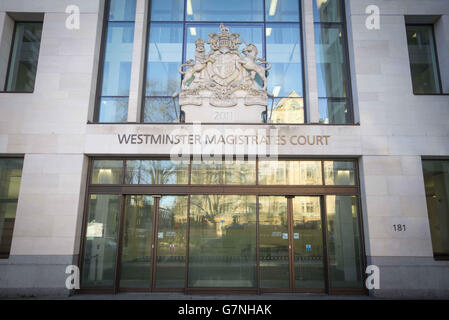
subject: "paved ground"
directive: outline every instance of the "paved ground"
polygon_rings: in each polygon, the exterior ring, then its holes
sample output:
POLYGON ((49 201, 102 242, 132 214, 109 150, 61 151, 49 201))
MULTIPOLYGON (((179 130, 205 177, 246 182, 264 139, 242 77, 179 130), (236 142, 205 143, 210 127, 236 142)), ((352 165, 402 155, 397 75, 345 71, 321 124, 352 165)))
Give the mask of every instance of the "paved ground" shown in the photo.
POLYGON ((18 299, 57 300, 371 300, 375 298, 367 296, 359 295, 354 296, 338 295, 312 294, 273 294, 251 295, 213 295, 209 294, 205 295, 196 294, 192 295, 186 295, 178 293, 120 293, 122 294, 110 295, 98 295, 90 294, 76 295, 69 297, 53 297, 49 296, 41 297, 23 297, 18 299))

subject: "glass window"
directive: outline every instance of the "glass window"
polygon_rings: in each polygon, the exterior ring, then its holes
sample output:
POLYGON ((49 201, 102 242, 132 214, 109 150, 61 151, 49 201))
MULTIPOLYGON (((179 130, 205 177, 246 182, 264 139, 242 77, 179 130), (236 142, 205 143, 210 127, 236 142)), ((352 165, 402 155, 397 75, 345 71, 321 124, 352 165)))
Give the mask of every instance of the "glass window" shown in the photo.
POLYGON ((89 198, 89 208, 85 241, 84 248, 84 255, 82 273, 82 283, 83 287, 99 287, 112 288, 114 282, 117 245, 118 219, 118 213, 120 205, 120 196, 116 195, 107 195, 91 194, 89 198))
POLYGON ((171 97, 173 93, 179 89, 180 83, 180 76, 178 68, 182 60, 182 42, 183 38, 182 29, 182 24, 152 23, 150 26, 150 41, 148 49, 147 74, 146 85, 146 96, 166 96, 171 97))
POLYGON ((266 52, 267 59, 271 64, 271 68, 268 73, 268 92, 272 93, 275 98, 275 104, 272 108, 270 118, 273 123, 304 123, 304 105, 303 80, 302 76, 303 70, 300 28, 299 24, 266 24, 266 52))
POLYGON ((259 185, 322 185, 322 180, 321 161, 259 161, 259 185))
POLYGON ((136 7, 136 0, 110 0, 109 21, 134 21, 135 17, 136 7))
POLYGON ((299 5, 300 1, 296 0, 265 0, 265 4, 266 18, 267 21, 272 21, 287 22, 291 21, 295 22, 300 20, 300 14, 299 5))
POLYGON ((151 15, 150 19, 153 21, 182 21, 184 18, 184 0, 151 0, 151 15))
POLYGON ((130 84, 134 35, 134 23, 136 8, 136 0, 110 0, 109 13, 106 34, 106 40, 102 73, 101 78, 102 83, 101 94, 98 109, 98 122, 126 122, 128 114, 128 107, 130 84))
POLYGON ((410 64, 411 72, 412 76, 413 90, 415 94, 441 94, 441 84, 440 80, 433 27, 432 25, 407 25, 406 27, 410 64))
POLYGON ((358 219, 357 200, 356 196, 335 196, 326 196, 327 224, 330 283, 331 288, 363 288, 363 272, 361 242, 360 232, 358 219))
POLYGON ((146 97, 145 102, 143 118, 143 122, 164 123, 170 123, 179 121, 179 113, 180 107, 177 99, 174 99, 170 97, 146 97))
POLYGON ((93 166, 91 182, 93 184, 122 184, 123 180, 123 160, 93 160, 93 166))
POLYGON ((342 29, 340 26, 332 27, 326 25, 316 24, 315 26, 317 66, 318 90, 319 97, 346 97, 347 93, 345 74, 345 59, 342 40, 342 29))
POLYGON ((263 21, 263 0, 247 0, 243 1, 239 0, 229 0, 225 1, 221 0, 186 0, 186 18, 190 21, 218 21, 222 22, 227 21, 263 21))
POLYGON ((356 175, 355 162, 351 161, 324 161, 324 165, 325 185, 356 185, 356 175))
POLYGON ((347 56, 346 33, 344 22, 344 13, 342 9, 342 2, 338 0, 330 0, 326 1, 314 0, 314 23, 317 79, 320 117, 320 122, 327 124, 347 124, 353 122, 352 107, 349 100, 350 96, 349 67, 347 63, 347 56))
POLYGON ((23 159, 5 158, 0 159, 0 258, 7 258, 10 252, 17 207, 18 200, 21 181, 23 163, 23 159))
POLYGON ((149 42, 147 52, 147 68, 145 90, 144 122, 172 122, 178 119, 179 107, 175 105, 171 95, 178 91, 181 83, 181 77, 178 70, 182 60, 183 36, 182 24, 178 23, 151 23, 150 28, 149 42))
POLYGON ((190 218, 189 270, 188 283, 189 287, 208 288, 212 287, 221 288, 227 287, 242 288, 253 288, 257 286, 256 236, 256 196, 224 195, 191 195, 190 218))
POLYGON ((318 99, 320 118, 320 122, 326 124, 342 124, 349 123, 352 121, 350 109, 350 106, 346 98, 341 99, 339 98, 320 98, 318 99))
POLYGON ((341 0, 314 0, 314 18, 315 22, 334 23, 339 23, 343 21, 342 13, 342 9, 341 11, 342 5, 341 0))
POLYGON ((6 83, 6 91, 11 92, 33 92, 34 90, 38 61, 43 24, 38 22, 16 22, 15 27, 14 40, 12 46, 12 51, 9 66, 8 75, 6 83))
POLYGON ((182 162, 176 163, 169 160, 128 160, 126 163, 126 171, 125 184, 188 184, 189 166, 188 162, 182 162))
POLYGON ((274 101, 273 106, 269 106, 271 112, 269 116, 272 123, 286 123, 299 124, 305 122, 304 111, 304 98, 275 98, 274 101))
POLYGON ((449 160, 423 160, 424 179, 427 205, 433 250, 435 258, 442 258, 449 259, 449 160))
MULTIPOLYGON (((200 38, 207 42, 211 33, 217 33, 221 22, 230 28, 231 33, 239 33, 242 40, 241 51, 245 43, 253 43, 257 48, 259 57, 268 60, 272 66, 268 73, 268 91, 274 94, 277 100, 274 106, 270 106, 271 121, 277 123, 304 123, 304 105, 302 45, 299 0, 247 0, 243 1, 235 0, 226 1, 218 0, 188 0, 175 3, 174 1, 153 1, 147 53, 146 87, 142 113, 144 122, 167 123, 180 121, 180 109, 177 98, 173 101, 173 94, 180 91, 181 77, 178 71, 179 66, 194 57, 196 40, 200 38)), ((209 52, 209 44, 205 48, 209 52)))
POLYGON ((256 182, 256 161, 243 161, 237 160, 235 161, 192 161, 192 175, 191 182, 192 184, 215 185, 227 184, 246 185, 254 185, 256 182))

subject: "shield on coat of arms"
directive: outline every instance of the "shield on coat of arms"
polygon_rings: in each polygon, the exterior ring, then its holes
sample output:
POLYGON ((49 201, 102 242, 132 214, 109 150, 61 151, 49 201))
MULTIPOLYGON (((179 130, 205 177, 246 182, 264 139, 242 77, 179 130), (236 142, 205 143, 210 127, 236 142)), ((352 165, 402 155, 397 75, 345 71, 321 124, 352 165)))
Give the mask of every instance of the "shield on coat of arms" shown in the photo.
POLYGON ((230 53, 220 54, 215 56, 215 62, 208 65, 208 69, 210 76, 214 81, 223 86, 227 86, 239 77, 240 70, 238 63, 239 58, 237 55, 230 53))

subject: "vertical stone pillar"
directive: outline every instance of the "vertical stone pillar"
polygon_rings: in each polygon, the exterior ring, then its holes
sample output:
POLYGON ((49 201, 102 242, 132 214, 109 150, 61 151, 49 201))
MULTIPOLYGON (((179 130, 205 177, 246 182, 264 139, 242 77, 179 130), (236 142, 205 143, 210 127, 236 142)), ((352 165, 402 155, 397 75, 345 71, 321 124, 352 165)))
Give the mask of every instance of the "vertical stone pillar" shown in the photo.
POLYGON ((437 49, 441 77, 442 87, 443 93, 449 93, 449 15, 442 15, 435 25, 435 38, 437 49))
POLYGON ((143 96, 142 95, 144 83, 144 69, 146 57, 145 56, 147 24, 148 18, 149 0, 137 0, 136 9, 134 39, 131 74, 128 113, 128 122, 139 122, 141 117, 141 109, 143 96))
POLYGON ((5 85, 10 54, 12 42, 14 26, 14 21, 4 12, 0 12, 0 91, 3 91, 5 85))
POLYGON ((318 94, 318 90, 316 70, 316 58, 315 47, 314 26, 313 5, 313 1, 305 1, 303 8, 304 30, 303 34, 304 52, 305 83, 306 102, 306 111, 307 117, 306 122, 313 123, 319 123, 318 94))

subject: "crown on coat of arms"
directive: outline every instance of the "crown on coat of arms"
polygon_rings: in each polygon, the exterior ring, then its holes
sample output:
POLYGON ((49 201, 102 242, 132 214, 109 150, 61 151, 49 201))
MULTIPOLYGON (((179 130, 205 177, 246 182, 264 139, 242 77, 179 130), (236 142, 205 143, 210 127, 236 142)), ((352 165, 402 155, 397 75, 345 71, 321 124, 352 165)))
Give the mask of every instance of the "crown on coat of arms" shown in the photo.
POLYGON ((241 43, 240 36, 239 34, 231 34, 228 26, 227 28, 222 22, 220 25, 220 31, 218 35, 215 33, 210 33, 209 36, 210 38, 208 42, 213 50, 218 50, 226 48, 233 50, 237 50, 241 43))

